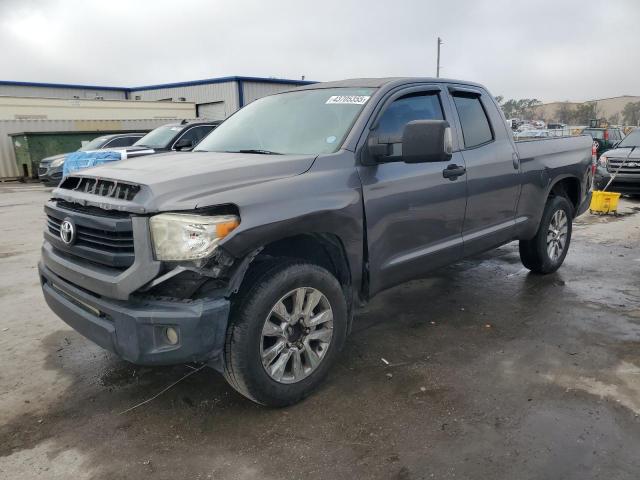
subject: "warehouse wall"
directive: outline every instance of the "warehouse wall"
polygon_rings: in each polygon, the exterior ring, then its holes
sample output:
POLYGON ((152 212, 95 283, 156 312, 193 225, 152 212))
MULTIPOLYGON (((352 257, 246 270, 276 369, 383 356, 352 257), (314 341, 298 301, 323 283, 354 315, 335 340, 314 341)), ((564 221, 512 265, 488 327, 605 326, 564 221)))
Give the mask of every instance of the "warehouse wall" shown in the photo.
POLYGON ((195 104, 185 102, 137 102, 118 100, 89 100, 50 98, 0 97, 0 120, 40 119, 101 120, 150 119, 156 118, 189 119, 195 118, 195 104))
POLYGON ((17 166, 13 146, 9 134, 15 133, 26 132, 90 131, 96 131, 96 138, 103 131, 112 131, 123 130, 127 131, 144 130, 149 130, 170 122, 166 119, 149 119, 145 120, 104 120, 100 121, 94 120, 0 120, 0 178, 14 178, 22 175, 17 166))
POLYGON ((93 99, 97 96, 101 96, 105 99, 118 99, 123 100, 127 98, 124 90, 96 90, 84 88, 68 88, 52 87, 32 86, 12 85, 0 84, 0 96, 40 97, 55 98, 66 98, 71 99, 77 96, 82 99, 93 99))
MULTIPOLYGON (((619 115, 619 122, 623 121, 622 113, 627 103, 640 101, 640 97, 636 96, 621 96, 611 98, 591 100, 590 102, 596 102, 599 116, 610 119, 616 115, 619 115)), ((558 111, 565 104, 573 109, 583 104, 579 102, 554 102, 541 105, 535 109, 535 114, 545 119, 556 120, 558 111)))
POLYGON ((291 90, 297 87, 297 85, 293 85, 256 82, 246 81, 242 81, 245 105, 259 98, 276 93, 291 90))
POLYGON ((180 97, 185 98, 187 102, 193 102, 197 104, 209 104, 215 102, 224 102, 224 109, 227 117, 238 109, 238 93, 237 84, 234 80, 228 82, 174 87, 145 90, 132 90, 130 94, 130 99, 135 99, 137 95, 143 101, 160 100, 171 98, 176 102, 180 97))

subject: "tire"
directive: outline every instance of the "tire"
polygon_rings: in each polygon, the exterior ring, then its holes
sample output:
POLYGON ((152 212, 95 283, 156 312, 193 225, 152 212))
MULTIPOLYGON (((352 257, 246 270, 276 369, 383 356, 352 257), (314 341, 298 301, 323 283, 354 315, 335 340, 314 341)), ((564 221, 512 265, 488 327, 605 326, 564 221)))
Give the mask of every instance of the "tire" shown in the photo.
POLYGON ((547 201, 537 233, 531 240, 521 240, 519 244, 520 257, 523 265, 534 273, 547 274, 554 272, 562 265, 569 249, 572 231, 573 207, 567 198, 563 196, 554 196, 547 201), (563 217, 566 221, 566 232, 564 236, 558 235, 551 237, 551 241, 559 248, 550 250, 549 238, 552 234, 550 227, 555 219, 563 217))
POLYGON ((259 404, 276 407, 291 405, 305 398, 323 381, 336 357, 344 344, 347 332, 347 305, 341 285, 331 273, 319 266, 295 261, 282 261, 257 268, 245 281, 238 296, 232 302, 231 320, 227 332, 225 348, 224 375, 229 384, 241 394, 259 404), (300 318, 295 325, 296 300, 302 291, 304 296, 302 311, 318 297, 317 291, 322 295, 313 311, 323 314, 309 313, 307 320, 300 318), (271 350, 285 341, 282 351, 269 366, 263 364, 271 350), (332 329, 328 322, 306 328, 313 318, 332 318, 332 329), (276 309, 277 304, 283 304, 291 322, 281 321, 282 309, 276 309), (310 339, 313 335, 318 336, 318 332, 328 343, 310 339), (281 373, 275 365, 284 363, 281 373), (275 325, 283 330, 276 332, 275 325))

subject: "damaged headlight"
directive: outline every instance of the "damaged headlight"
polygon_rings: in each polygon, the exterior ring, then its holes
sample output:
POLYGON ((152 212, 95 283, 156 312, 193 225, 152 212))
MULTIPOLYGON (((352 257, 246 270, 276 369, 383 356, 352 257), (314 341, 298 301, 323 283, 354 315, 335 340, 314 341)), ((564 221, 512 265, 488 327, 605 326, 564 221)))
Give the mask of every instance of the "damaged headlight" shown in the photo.
POLYGON ((166 261, 182 261, 203 259, 211 255, 216 248, 219 241, 230 233, 239 225, 240 219, 234 215, 228 215, 210 216, 174 213, 165 213, 151 217, 150 222, 151 237, 156 259, 166 261))

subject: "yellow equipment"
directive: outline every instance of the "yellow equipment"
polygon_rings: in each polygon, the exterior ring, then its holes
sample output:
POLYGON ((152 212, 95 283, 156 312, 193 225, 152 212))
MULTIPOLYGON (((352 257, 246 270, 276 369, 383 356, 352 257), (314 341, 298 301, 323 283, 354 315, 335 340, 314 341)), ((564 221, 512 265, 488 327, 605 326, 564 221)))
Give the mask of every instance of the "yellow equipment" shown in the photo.
POLYGON ((590 206, 590 212, 592 213, 605 214, 613 212, 615 214, 617 210, 618 203, 621 193, 601 191, 593 191, 590 206))

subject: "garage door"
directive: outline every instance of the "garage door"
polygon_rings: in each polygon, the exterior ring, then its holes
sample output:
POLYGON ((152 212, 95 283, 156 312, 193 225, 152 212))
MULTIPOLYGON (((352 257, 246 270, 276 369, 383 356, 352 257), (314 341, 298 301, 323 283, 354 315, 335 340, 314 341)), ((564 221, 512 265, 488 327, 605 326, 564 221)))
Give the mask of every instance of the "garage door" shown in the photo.
POLYGON ((224 100, 219 102, 216 102, 197 104, 197 116, 200 118, 205 118, 213 120, 224 120, 226 117, 225 104, 224 100))

